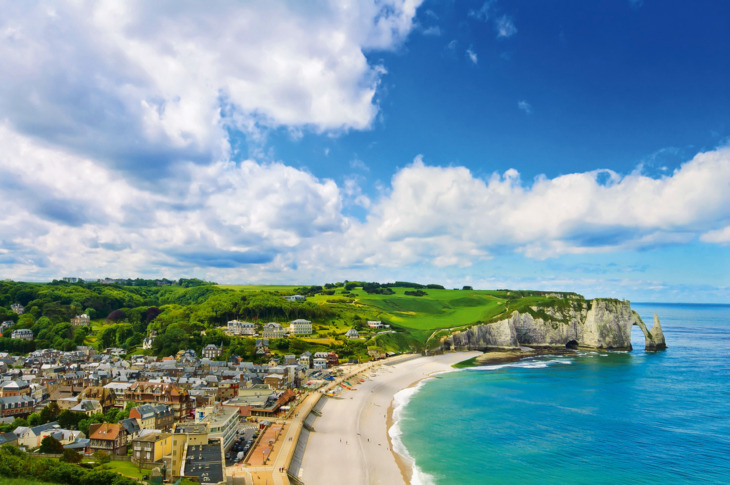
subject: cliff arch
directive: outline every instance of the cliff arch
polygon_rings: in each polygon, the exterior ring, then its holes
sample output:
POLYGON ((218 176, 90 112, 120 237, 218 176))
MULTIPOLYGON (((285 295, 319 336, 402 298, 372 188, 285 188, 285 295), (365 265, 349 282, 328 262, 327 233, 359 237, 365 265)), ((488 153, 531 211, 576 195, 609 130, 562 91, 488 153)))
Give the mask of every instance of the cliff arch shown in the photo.
POLYGON ((663 350, 667 348, 661 326, 657 314, 654 314, 654 324, 651 330, 648 330, 646 326, 638 314, 634 311, 631 312, 634 314, 633 324, 640 328, 645 337, 645 350, 650 351, 654 351, 663 350))

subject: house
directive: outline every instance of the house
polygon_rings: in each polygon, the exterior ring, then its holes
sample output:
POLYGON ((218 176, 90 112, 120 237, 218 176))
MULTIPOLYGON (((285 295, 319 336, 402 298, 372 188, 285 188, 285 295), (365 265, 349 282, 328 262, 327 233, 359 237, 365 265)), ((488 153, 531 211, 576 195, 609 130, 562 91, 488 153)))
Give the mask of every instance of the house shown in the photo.
POLYGON ((338 355, 334 352, 329 352, 326 358, 329 366, 334 366, 339 365, 339 359, 338 355))
POLYGON ((298 319, 290 322, 289 331, 291 335, 310 335, 312 332, 312 322, 304 319, 298 319))
POLYGON ((15 313, 19 315, 24 313, 25 307, 22 305, 18 303, 14 303, 12 304, 11 305, 11 310, 15 313))
POLYGON ((32 341, 34 337, 31 329, 18 329, 12 331, 11 336, 12 339, 22 339, 30 341, 32 341))
POLYGON ((313 363, 312 368, 320 370, 327 369, 328 365, 327 364, 327 359, 325 358, 320 358, 316 357, 313 359, 313 363))
POLYGON ((84 400, 97 400, 105 413, 108 409, 117 405, 117 398, 116 393, 112 389, 100 386, 89 386, 80 394, 79 401, 84 400))
MULTIPOLYGON (((83 399, 74 406, 69 409, 70 411, 83 413, 89 416, 95 414, 104 412, 103 408, 101 404, 98 400, 87 399, 83 399)), ((58 408, 61 408, 60 404, 58 408)))
POLYGON ((127 438, 126 431, 121 424, 99 423, 90 424, 89 433, 90 444, 89 448, 92 453, 100 450, 110 454, 123 456, 127 454, 127 438))
POLYGON ((367 323, 370 328, 374 329, 378 329, 386 327, 381 323, 383 322, 380 321, 368 321, 367 323))
POLYGON ((294 354, 289 354, 284 356, 284 364, 287 365, 293 365, 297 363, 297 358, 294 354))
POLYGON ((171 430, 175 420, 175 416, 171 408, 163 404, 155 405, 146 404, 130 409, 129 417, 137 420, 141 429, 153 429, 165 431, 171 430))
POLYGON ((275 322, 269 322, 263 326, 262 337, 269 339, 278 338, 282 338, 286 336, 286 332, 280 324, 275 322))
POLYGON ((51 432, 55 430, 61 429, 56 421, 33 427, 18 427, 13 431, 18 437, 18 444, 29 449, 33 449, 40 446, 42 438, 46 436, 51 432))
POLYGON ((300 295, 296 294, 298 295, 287 296, 283 297, 288 301, 293 302, 301 302, 306 300, 306 298, 304 296, 300 295))
POLYGON ((299 356, 298 363, 306 368, 310 368, 312 364, 312 355, 309 351, 305 351, 299 356))
POLYGON ((81 314, 83 315, 78 315, 70 320, 70 323, 75 326, 86 326, 90 325, 90 317, 86 314, 81 314))
POLYGON ((213 344, 209 344, 203 348, 202 352, 203 358, 214 359, 220 356, 222 352, 222 347, 220 348, 213 344))
POLYGON ((164 404, 170 407, 175 415, 175 419, 183 419, 189 417, 192 413, 195 406, 189 395, 188 391, 183 389, 178 385, 170 383, 156 383, 144 381, 139 381, 132 384, 128 389, 124 391, 124 402, 132 401, 143 404, 164 404))
POLYGON ((150 349, 152 348, 152 344, 155 338, 156 337, 150 336, 149 337, 145 337, 143 340, 143 344, 142 346, 144 350, 150 349))
POLYGON ((28 382, 23 380, 17 380, 13 381, 3 381, 0 385, 0 397, 9 397, 26 395, 30 394, 30 386, 28 382))
POLYGON ((352 328, 348 330, 345 335, 347 339, 358 339, 359 337, 359 333, 353 328, 352 328))
POLYGON ((36 401, 28 396, 11 396, 9 397, 0 397, 0 417, 25 417, 34 411, 36 401))
POLYGON ((250 322, 241 322, 237 320, 233 320, 228 322, 228 330, 231 334, 236 335, 255 335, 255 325, 250 322))
POLYGON ((132 456, 134 461, 138 463, 152 463, 161 461, 163 457, 169 455, 172 450, 172 433, 152 433, 144 436, 136 438, 132 440, 132 456))

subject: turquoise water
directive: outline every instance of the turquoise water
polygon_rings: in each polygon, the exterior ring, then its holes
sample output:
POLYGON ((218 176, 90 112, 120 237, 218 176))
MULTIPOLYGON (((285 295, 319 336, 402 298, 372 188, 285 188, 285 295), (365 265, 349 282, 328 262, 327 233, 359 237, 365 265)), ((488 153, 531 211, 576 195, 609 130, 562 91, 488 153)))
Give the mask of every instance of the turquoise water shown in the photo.
POLYGON ((502 366, 490 366, 443 374, 422 384, 416 392, 408 391, 396 399, 408 402, 397 411, 402 441, 419 469, 414 483, 458 484, 550 483, 730 483, 730 306, 642 304, 631 304, 647 323, 652 321, 654 311, 659 313, 669 350, 659 353, 643 352, 643 336, 636 326, 631 336, 635 350, 630 353, 585 352, 573 357, 560 356, 536 358, 502 366))

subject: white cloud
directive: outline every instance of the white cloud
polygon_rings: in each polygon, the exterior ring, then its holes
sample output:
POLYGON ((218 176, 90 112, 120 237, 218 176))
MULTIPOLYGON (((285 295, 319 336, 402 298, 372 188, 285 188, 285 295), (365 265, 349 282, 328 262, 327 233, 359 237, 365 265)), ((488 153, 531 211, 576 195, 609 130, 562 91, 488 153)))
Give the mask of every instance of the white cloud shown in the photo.
POLYGON ((418 156, 412 164, 398 171, 376 200, 369 197, 361 190, 364 179, 353 176, 341 185, 280 163, 218 162, 206 166, 190 163, 180 166, 176 177, 162 180, 152 189, 128 182, 115 171, 91 159, 46 146, 16 132, 6 123, 0 125, 0 212, 0 262, 5 276, 20 279, 57 277, 62 275, 97 276, 197 274, 224 281, 288 278, 327 277, 335 271, 344 272, 352 268, 465 267, 508 251, 539 260, 564 254, 603 253, 691 242, 699 237, 707 243, 727 244, 730 225, 730 147, 699 154, 668 175, 655 178, 636 172, 623 176, 605 169, 550 178, 542 177, 525 184, 514 169, 482 178, 459 166, 429 166, 418 156), (366 210, 363 222, 347 217, 343 213, 351 204, 366 210))
POLYGON ((508 15, 503 15, 495 21, 495 27, 497 31, 497 38, 508 38, 512 36, 517 33, 517 29, 512 19, 508 15))
POLYGON ((469 17, 486 22, 490 17, 494 9, 495 4, 497 0, 487 0, 481 5, 479 9, 473 9, 468 12, 469 17))
POLYGON ((710 243, 723 244, 723 245, 730 244, 730 225, 720 229, 709 231, 703 234, 700 238, 702 241, 710 243))
POLYGON ((423 35, 430 36, 440 36, 442 32, 439 26, 431 26, 422 30, 423 35))
POLYGON ((255 135, 262 128, 281 126, 325 131, 369 128, 379 110, 373 98, 385 71, 381 65, 367 63, 365 51, 397 49, 412 29, 418 0, 388 0, 381 2, 216 2, 212 4, 164 1, 108 1, 29 2, 5 2, 2 8, 0 54, 4 66, 0 89, 0 118, 8 118, 14 129, 107 162, 135 170, 177 160, 206 161, 225 159, 228 150, 226 129, 230 127, 255 135))
MULTIPOLYGON (((423 261, 466 265, 497 252, 514 251, 538 259, 566 254, 610 252, 690 242, 699 234, 716 228, 719 221, 730 219, 730 192, 726 189, 730 176, 730 147, 699 154, 668 176, 653 178, 636 173, 624 176, 608 170, 569 174, 551 179, 540 177, 529 186, 522 182, 518 172, 512 169, 485 179, 477 178, 465 167, 442 167, 425 165, 420 157, 393 177, 390 191, 374 203, 365 224, 352 224, 345 242, 352 261, 395 266, 423 261)), ((723 236, 710 233, 703 238, 709 242, 720 242, 723 236)))
POLYGON ((469 47, 466 51, 467 58, 474 64, 478 64, 478 58, 476 52, 471 48, 473 47, 469 47))
POLYGON ((279 163, 221 162, 206 166, 191 164, 180 168, 179 176, 149 190, 136 188, 112 171, 88 159, 45 147, 1 124, 0 139, 3 151, 0 157, 0 208, 7 216, 0 219, 0 247, 13 255, 0 258, 7 276, 21 278, 40 272, 54 276, 73 273, 82 276, 158 273, 166 268, 223 268, 267 264, 272 268, 285 264, 291 251, 303 251, 310 241, 327 232, 343 233, 349 222, 342 214, 342 195, 332 180, 321 180, 308 173, 279 163))
POLYGON ((524 112, 528 115, 532 113, 532 107, 530 103, 529 103, 525 100, 519 100, 517 104, 518 109, 524 112))

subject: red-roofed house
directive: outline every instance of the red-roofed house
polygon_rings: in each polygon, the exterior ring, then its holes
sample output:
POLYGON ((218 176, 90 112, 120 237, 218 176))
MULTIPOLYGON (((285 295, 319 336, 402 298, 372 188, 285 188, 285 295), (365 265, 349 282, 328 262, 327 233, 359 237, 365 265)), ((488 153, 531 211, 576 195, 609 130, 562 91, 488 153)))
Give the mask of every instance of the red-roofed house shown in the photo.
POLYGON ((123 427, 119 424, 99 423, 89 425, 90 452, 94 452, 100 450, 104 451, 110 454, 123 455, 127 455, 127 434, 123 427))

